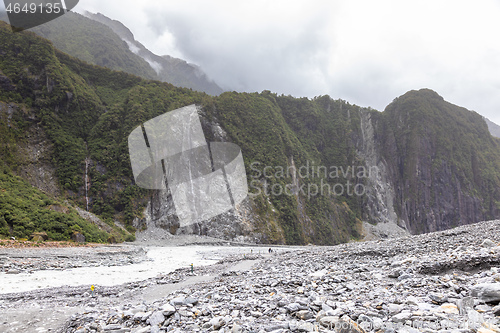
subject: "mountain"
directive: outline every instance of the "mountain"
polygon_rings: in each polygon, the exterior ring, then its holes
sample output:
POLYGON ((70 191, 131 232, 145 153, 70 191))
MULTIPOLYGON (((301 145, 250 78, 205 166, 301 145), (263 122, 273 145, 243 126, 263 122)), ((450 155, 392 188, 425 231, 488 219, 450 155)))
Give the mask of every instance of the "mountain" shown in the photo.
MULTIPOLYGON (((373 236, 388 237, 397 234, 428 232, 500 217, 500 140, 491 136, 486 123, 480 115, 446 102, 435 92, 425 89, 410 92, 396 99, 382 112, 323 96, 311 99, 280 95, 265 91, 258 93, 227 92, 216 96, 91 65, 55 49, 51 43, 31 32, 13 33, 6 24, 0 24, 0 173, 5 175, 0 181, 0 234, 27 237, 33 232, 51 228, 53 237, 68 237, 68 227, 58 224, 56 229, 47 225, 43 214, 33 215, 27 203, 31 197, 39 212, 55 205, 50 200, 78 212, 88 210, 110 225, 124 225, 127 230, 148 230, 176 234, 187 233, 214 236, 230 240, 294 244, 334 244, 373 236), (128 152, 128 135, 139 125, 166 112, 196 103, 207 141, 233 142, 241 148, 245 164, 250 196, 235 209, 204 222, 181 227, 169 191, 144 190, 135 185, 128 152), (33 190, 23 194, 17 193, 9 178, 30 185, 33 190)), ((61 217, 80 218, 60 210, 61 217)))
POLYGON ((118 21, 110 19, 101 14, 86 13, 85 16, 73 12, 69 12, 57 19, 31 29, 30 30, 45 38, 51 40, 58 49, 84 61, 100 66, 122 71, 145 78, 167 82, 180 87, 184 87, 214 95, 218 95, 224 91, 206 75, 197 65, 189 64, 183 60, 166 55, 162 56, 155 55, 140 43, 136 41, 131 31, 118 21))
POLYGON ((134 54, 138 55, 146 61, 156 72, 160 81, 171 83, 176 86, 190 88, 194 90, 205 92, 211 95, 220 95, 223 91, 219 86, 207 77, 200 67, 188 63, 184 60, 172 57, 168 55, 159 56, 151 52, 139 42, 135 40, 134 36, 129 29, 120 22, 109 18, 99 13, 95 14, 86 12, 85 16, 93 20, 104 24, 113 30, 122 40, 126 42, 129 48, 134 54))
POLYGON ((500 184, 499 172, 500 168, 500 157, 499 140, 491 136, 483 116, 447 102, 435 92, 427 89, 417 91, 411 91, 398 98, 385 109, 384 113, 375 115, 373 120, 378 136, 379 154, 387 165, 389 176, 392 181, 395 192, 394 205, 399 218, 405 221, 407 229, 414 233, 419 233, 446 229, 465 224, 477 222, 498 216, 499 212, 500 184))

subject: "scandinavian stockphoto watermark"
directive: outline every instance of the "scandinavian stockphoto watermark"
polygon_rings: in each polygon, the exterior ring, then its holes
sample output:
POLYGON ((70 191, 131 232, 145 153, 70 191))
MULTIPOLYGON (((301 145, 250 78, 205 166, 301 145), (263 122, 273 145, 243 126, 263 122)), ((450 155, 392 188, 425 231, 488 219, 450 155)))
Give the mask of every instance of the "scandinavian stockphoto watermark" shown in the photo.
POLYGON ((5 8, 12 30, 16 32, 31 28, 46 23, 59 17, 71 10, 78 4, 79 0, 4 0, 5 8))
POLYGON ((279 196, 284 195, 291 196, 300 195, 309 199, 318 195, 333 196, 364 196, 367 191, 365 180, 369 178, 373 179, 379 172, 378 166, 333 166, 317 165, 313 162, 308 160, 304 164, 297 167, 293 164, 285 167, 281 166, 273 166, 265 165, 258 161, 254 161, 250 166, 251 171, 250 192, 250 196, 257 196, 263 193, 267 196, 279 196))
POLYGON ((236 144, 221 142, 212 142, 208 145, 203 132, 196 105, 192 105, 168 112, 146 122, 132 131, 128 138, 129 152, 135 181, 138 186, 148 189, 170 190, 181 227, 206 220, 233 209, 247 197, 248 191, 247 178, 242 154, 240 148, 236 144))

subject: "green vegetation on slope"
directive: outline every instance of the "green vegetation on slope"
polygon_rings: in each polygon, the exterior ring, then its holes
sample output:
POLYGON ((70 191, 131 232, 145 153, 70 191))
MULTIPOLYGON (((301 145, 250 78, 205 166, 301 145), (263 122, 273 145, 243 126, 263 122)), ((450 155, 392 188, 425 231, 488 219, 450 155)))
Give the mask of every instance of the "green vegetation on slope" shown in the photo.
POLYGON ((326 95, 312 100, 281 96, 266 91, 260 94, 223 93, 216 101, 214 115, 233 140, 242 148, 251 192, 261 194, 255 201, 261 212, 277 211, 281 227, 288 243, 302 243, 331 244, 349 241, 352 237, 358 237, 363 197, 347 193, 347 181, 353 184, 362 184, 363 180, 340 174, 338 178, 330 172, 336 168, 350 168, 364 165, 356 157, 354 141, 347 139, 352 134, 359 136, 359 107, 350 105, 342 101, 335 101, 326 95), (297 195, 291 195, 284 190, 294 182, 291 173, 286 173, 292 166, 292 160, 297 172, 298 184, 297 195), (319 166, 326 168, 327 172, 317 172, 319 166), (263 169, 267 167, 269 171, 266 176, 263 169), (284 168, 285 174, 279 173, 284 168))
POLYGON ((130 51, 128 45, 116 34, 107 26, 99 22, 95 21, 73 12, 68 13, 54 20, 40 26, 35 27, 30 30, 45 38, 50 39, 56 48, 70 55, 89 63, 119 71, 122 71, 148 79, 157 79, 157 74, 144 59, 130 51))
POLYGON ((377 114, 381 145, 381 153, 393 167, 393 171, 398 197, 396 201, 398 214, 410 221, 409 229, 416 233, 433 231, 433 220, 443 221, 447 227, 496 218, 500 211, 500 140, 491 136, 484 118, 476 113, 449 103, 436 93, 428 89, 424 89, 417 91, 411 91, 394 100, 383 113, 377 114))
POLYGON ((77 212, 73 209, 69 208, 64 204, 51 198, 32 186, 22 179, 11 174, 4 170, 0 175, 0 235, 7 235, 16 237, 29 239, 34 232, 46 232, 51 240, 70 240, 73 232, 77 232, 82 233, 85 237, 87 242, 105 242, 109 239, 109 234, 101 230, 95 225, 88 222, 79 216, 77 212))
MULTIPOLYGON (((57 167, 57 178, 67 197, 85 208, 84 183, 85 158, 91 159, 89 174, 91 185, 89 194, 91 211, 106 218, 116 218, 129 225, 135 217, 140 217, 151 192, 139 188, 134 185, 128 153, 127 138, 133 129, 147 120, 171 110, 195 103, 202 106, 206 117, 218 121, 233 141, 242 147, 250 182, 255 179, 266 182, 270 186, 277 184, 284 188, 292 181, 290 177, 275 177, 264 179, 252 176, 251 162, 258 162, 262 165, 288 167, 293 159, 297 168, 311 163, 342 166, 356 165, 354 147, 340 138, 355 125, 357 108, 340 101, 333 101, 327 96, 311 101, 276 95, 266 92, 259 94, 224 93, 220 98, 154 81, 146 81, 122 72, 115 72, 84 63, 56 50, 44 40, 30 33, 12 34, 5 25, 0 31, 0 44, 3 54, 0 64, 4 77, 12 83, 12 91, 3 93, 0 100, 34 109, 35 121, 41 123, 54 148, 53 164, 57 167), (322 132, 319 136, 309 119, 314 116, 319 121, 322 132), (330 131, 339 132, 325 139, 322 135, 330 131)), ((261 217, 270 216, 273 220, 262 222, 262 231, 268 234, 270 241, 303 244, 309 242, 328 244, 343 242, 357 236, 361 201, 348 196, 316 195, 300 192, 296 195, 267 195, 263 192, 251 201, 261 217)), ((306 177, 299 180, 299 185, 320 184, 320 177, 306 177)), ((18 113, 19 121, 17 128, 22 134, 22 128, 31 121, 18 113)), ((5 147, 9 140, 20 140, 7 135, 4 139, 5 147)), ((334 182, 339 180, 322 177, 325 181, 334 182)), ((6 163, 8 167, 16 168, 10 163, 6 163)), ((7 134, 15 129, 9 128, 7 134)))
MULTIPOLYGON (((361 130, 361 111, 371 113, 380 156, 388 164, 390 180, 396 191, 395 205, 399 216, 410 222, 410 230, 420 232, 442 227, 446 223, 468 223, 464 218, 498 217, 500 142, 489 135, 484 121, 476 114, 445 102, 432 91, 411 92, 399 98, 382 113, 323 96, 312 99, 278 95, 265 91, 261 93, 242 93, 228 92, 216 97, 156 81, 150 81, 128 74, 90 65, 54 49, 49 42, 29 32, 13 34, 7 25, 0 25, 0 141, 1 167, 7 177, 14 177, 20 163, 16 147, 30 142, 24 136, 35 124, 44 131, 52 148, 51 163, 56 170, 57 182, 66 199, 81 207, 86 207, 84 179, 87 159, 89 183, 89 210, 107 220, 116 219, 122 222, 132 231, 132 220, 141 218, 145 205, 154 192, 135 187, 128 152, 128 135, 140 124, 166 112, 194 103, 201 106, 205 134, 209 142, 217 136, 212 124, 219 124, 231 141, 240 146, 244 157, 251 194, 250 204, 255 217, 253 225, 269 242, 295 244, 334 244, 358 238, 368 199, 362 190, 358 196, 354 191, 355 185, 368 186, 366 173, 369 169, 357 152, 364 146, 361 130), (297 171, 296 177, 287 172, 294 165, 297 171)), ((7 214, 16 206, 19 211, 43 210, 45 206, 10 205, 7 214)), ((62 238, 75 220, 57 234, 62 238)), ((35 192, 24 195, 39 201, 35 192)), ((8 233, 15 231, 12 223, 8 233)), ((11 220, 20 225, 20 219, 11 220)))

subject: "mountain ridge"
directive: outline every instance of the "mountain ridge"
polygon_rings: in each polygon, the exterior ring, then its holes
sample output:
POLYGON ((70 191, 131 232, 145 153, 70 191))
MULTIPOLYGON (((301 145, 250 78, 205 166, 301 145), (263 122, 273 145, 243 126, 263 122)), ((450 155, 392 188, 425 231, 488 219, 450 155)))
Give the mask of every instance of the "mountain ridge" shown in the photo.
POLYGON ((110 28, 121 38, 126 42, 129 48, 133 53, 138 55, 146 61, 156 72, 160 81, 168 82, 178 86, 190 88, 198 91, 202 91, 212 95, 218 95, 224 91, 218 85, 208 78, 206 74, 201 70, 199 66, 189 63, 184 60, 167 55, 157 55, 147 49, 143 44, 136 40, 132 32, 122 23, 116 20, 111 19, 100 13, 95 13, 85 12, 85 16, 95 21, 102 23, 110 28))
MULTIPOLYGON (((167 82, 180 87, 184 87, 214 95, 220 94, 224 91, 204 73, 200 67, 170 56, 157 56, 143 46, 140 42, 136 41, 131 31, 120 22, 109 18, 101 14, 93 14, 87 11, 86 16, 73 12, 68 13, 52 21, 30 29, 39 35, 52 41, 57 48, 81 60, 111 69, 124 71, 143 78, 167 82)), ((6 15, 3 20, 8 22, 6 15)))
MULTIPOLYGON (((43 160, 54 172, 54 183, 59 192, 52 195, 87 210, 107 221, 118 220, 131 230, 152 227, 174 234, 184 233, 214 236, 225 239, 265 243, 308 244, 334 244, 362 239, 366 232, 363 223, 379 228, 379 237, 390 237, 393 229, 402 232, 422 233, 499 217, 500 140, 491 137, 484 119, 476 113, 451 104, 431 90, 412 91, 395 99, 383 112, 357 106, 325 95, 309 99, 275 94, 268 91, 257 93, 226 92, 217 97, 156 81, 147 80, 125 73, 87 64, 54 48, 50 42, 30 32, 13 34, 6 24, 0 24, 0 100, 6 107, 0 109, 0 138, 1 170, 7 175, 22 174, 19 152, 23 144, 34 147, 41 142, 48 147, 43 160), (164 113, 191 104, 198 104, 202 126, 208 141, 228 141, 237 144, 243 153, 251 195, 240 207, 208 221, 183 228, 179 226, 171 196, 168 192, 143 190, 134 185, 128 153, 127 137, 133 129, 146 121, 164 113), (313 165, 358 170, 377 166, 379 172, 372 174, 352 173, 300 175, 296 177, 262 172, 267 165, 274 170, 294 166, 298 169, 313 165), (46 134, 36 142, 26 135, 36 124, 46 134), (348 182, 366 190, 358 195, 348 195, 348 182), (298 190, 289 195, 277 190, 292 186, 298 190), (307 190, 319 189, 314 195, 307 190)), ((8 227, 1 232, 6 236, 11 235, 15 225, 22 224, 24 231, 18 228, 16 236, 27 236, 42 225, 36 218, 23 220, 13 219, 10 211, 2 205, 0 213, 8 227)))

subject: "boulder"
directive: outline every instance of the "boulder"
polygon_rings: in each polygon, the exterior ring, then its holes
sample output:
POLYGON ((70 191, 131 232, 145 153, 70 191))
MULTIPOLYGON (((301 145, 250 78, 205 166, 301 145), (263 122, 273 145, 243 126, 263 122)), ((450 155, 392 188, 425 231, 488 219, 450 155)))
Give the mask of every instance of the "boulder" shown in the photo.
POLYGON ((471 296, 478 298, 481 302, 496 302, 496 303, 500 302, 500 283, 484 283, 476 285, 471 288, 471 296))
POLYGON ((48 236, 46 232, 36 232, 31 235, 32 241, 39 242, 47 241, 48 240, 48 236))
POLYGON ((80 243, 85 243, 86 240, 84 235, 78 232, 73 232, 72 236, 72 240, 75 242, 80 243))

